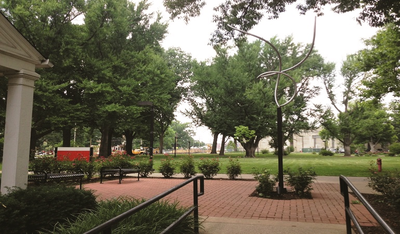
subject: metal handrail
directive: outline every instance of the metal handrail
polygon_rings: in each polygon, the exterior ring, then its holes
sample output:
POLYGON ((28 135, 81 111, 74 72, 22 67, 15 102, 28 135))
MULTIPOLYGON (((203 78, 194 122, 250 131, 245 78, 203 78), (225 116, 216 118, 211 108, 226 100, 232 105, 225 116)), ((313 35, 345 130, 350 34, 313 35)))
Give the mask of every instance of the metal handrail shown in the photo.
POLYGON ((102 233, 107 234, 111 234, 112 227, 119 223, 119 222, 154 203, 175 191, 179 189, 192 182, 193 182, 193 206, 189 208, 187 212, 186 212, 173 223, 165 229, 162 233, 166 233, 174 227, 192 212, 194 213, 194 232, 199 234, 199 225, 198 202, 198 197, 204 194, 204 176, 200 175, 189 179, 182 183, 154 197, 127 211, 111 219, 88 231, 84 234, 102 233), (200 193, 198 190, 198 181, 200 178, 200 193))
POLYGON ((339 179, 340 181, 340 191, 341 193, 344 198, 345 209, 346 215, 346 228, 347 234, 351 234, 352 233, 351 226, 351 222, 352 220, 357 230, 360 234, 364 233, 362 230, 360 225, 357 219, 354 214, 350 208, 349 193, 348 189, 350 186, 350 188, 353 192, 357 198, 367 209, 370 213, 377 221, 383 228, 387 233, 395 234, 395 233, 389 226, 379 215, 373 208, 366 200, 353 184, 349 181, 349 179, 342 175, 341 175, 339 179))

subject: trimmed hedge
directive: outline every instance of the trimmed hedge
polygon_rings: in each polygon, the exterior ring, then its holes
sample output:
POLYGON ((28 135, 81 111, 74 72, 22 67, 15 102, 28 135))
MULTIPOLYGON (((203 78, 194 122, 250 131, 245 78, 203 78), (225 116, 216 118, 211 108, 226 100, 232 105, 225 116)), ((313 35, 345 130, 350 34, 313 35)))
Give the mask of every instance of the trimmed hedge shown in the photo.
POLYGON ((52 230, 55 223, 62 223, 69 219, 73 220, 75 216, 88 210, 93 210, 97 208, 96 196, 90 191, 77 189, 70 187, 51 185, 53 186, 36 186, 25 189, 18 188, 11 190, 8 194, 0 195, 0 233, 8 234, 17 233, 36 233, 40 231, 52 230))

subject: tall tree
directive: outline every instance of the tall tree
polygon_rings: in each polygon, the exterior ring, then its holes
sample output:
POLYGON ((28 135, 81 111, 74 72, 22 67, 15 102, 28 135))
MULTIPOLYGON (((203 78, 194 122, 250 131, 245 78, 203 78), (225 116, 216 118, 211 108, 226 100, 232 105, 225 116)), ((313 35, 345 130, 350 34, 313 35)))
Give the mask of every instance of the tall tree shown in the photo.
MULTIPOLYGON (((81 69, 80 63, 81 61, 80 56, 82 53, 79 46, 83 38, 81 26, 74 24, 74 20, 79 16, 84 14, 86 10, 86 1, 82 0, 66 1, 28 1, 24 0, 20 1, 5 0, 0 2, 0 8, 17 29, 25 36, 27 40, 55 65, 51 70, 38 70, 41 76, 39 80, 35 82, 35 86, 31 141, 31 150, 34 150, 38 139, 50 133, 55 130, 67 129, 66 132, 70 133, 71 128, 76 125, 81 125, 84 115, 84 109, 80 104, 80 95, 81 91, 75 86, 80 79, 81 69)), ((63 143, 69 144, 69 139, 63 143)))
POLYGON ((389 115, 387 111, 382 104, 377 104, 376 101, 368 101, 364 102, 358 103, 357 108, 358 117, 356 123, 355 130, 356 128, 356 137, 355 142, 362 144, 368 143, 371 152, 376 152, 377 148, 375 147, 379 144, 382 146, 386 144, 387 145, 396 141, 397 138, 394 127, 389 119, 389 115))
POLYGON ((86 32, 88 36, 84 46, 86 54, 85 60, 86 80, 83 84, 85 91, 85 99, 88 104, 92 119, 92 123, 100 129, 102 133, 100 155, 107 156, 111 154, 111 138, 118 125, 121 116, 134 118, 137 111, 137 101, 152 101, 156 105, 157 101, 153 90, 160 90, 154 86, 159 86, 163 76, 164 67, 160 69, 160 64, 154 49, 161 51, 160 42, 166 31, 166 25, 160 22, 160 17, 156 18, 154 22, 150 23, 151 16, 144 13, 149 6, 144 0, 136 5, 124 0, 103 0, 91 2, 85 20, 86 32), (151 58, 155 58, 154 62, 151 58))
POLYGON ((395 26, 393 23, 386 26, 370 39, 365 41, 367 48, 359 52, 361 63, 361 70, 368 72, 368 76, 362 81, 366 88, 363 92, 363 95, 367 97, 373 97, 379 100, 387 94, 392 94, 397 97, 400 97, 400 41, 400 26, 395 26))
MULTIPOLYGON (((243 43, 235 55, 229 56, 225 49, 217 50, 217 56, 211 65, 203 63, 194 71, 193 84, 191 88, 193 95, 201 100, 200 102, 193 101, 194 109, 193 116, 195 116, 215 133, 233 137, 236 132, 235 127, 242 125, 255 132, 255 136, 242 145, 246 150, 246 157, 254 157, 259 141, 266 136, 272 136, 276 140, 276 107, 274 99, 274 89, 276 81, 275 77, 265 80, 257 80, 257 76, 263 72, 276 69, 278 65, 277 55, 270 46, 257 41, 253 43, 243 43)), ((314 50, 304 67, 289 73, 301 85, 295 87, 300 89, 293 103, 285 107, 284 116, 286 123, 284 127, 285 139, 289 139, 290 135, 312 127, 307 120, 311 112, 307 112, 307 102, 318 93, 318 89, 308 87, 308 81, 301 83, 302 78, 314 78, 332 72, 333 65, 324 63, 322 58, 314 50)), ((281 40, 274 38, 270 40, 281 53, 283 62, 283 69, 289 68, 303 59, 309 47, 294 43, 292 37, 281 40)), ((288 80, 282 79, 279 87, 278 100, 283 101, 287 98, 285 91, 293 92, 294 88, 288 80)), ((277 147, 274 140, 272 144, 277 147)))
POLYGON ((359 84, 363 74, 359 68, 357 55, 348 55, 347 60, 343 62, 340 72, 343 78, 343 87, 342 95, 338 97, 339 92, 336 90, 340 89, 336 85, 336 80, 334 75, 323 77, 323 82, 329 99, 335 111, 333 111, 329 108, 325 110, 320 110, 324 113, 321 116, 321 123, 324 128, 325 129, 330 132, 331 136, 339 140, 343 144, 345 151, 345 156, 351 156, 350 146, 353 142, 356 136, 355 131, 355 126, 356 116, 355 109, 351 107, 351 101, 356 98, 357 88, 357 84, 359 84), (335 113, 338 113, 337 118, 335 118, 335 113))

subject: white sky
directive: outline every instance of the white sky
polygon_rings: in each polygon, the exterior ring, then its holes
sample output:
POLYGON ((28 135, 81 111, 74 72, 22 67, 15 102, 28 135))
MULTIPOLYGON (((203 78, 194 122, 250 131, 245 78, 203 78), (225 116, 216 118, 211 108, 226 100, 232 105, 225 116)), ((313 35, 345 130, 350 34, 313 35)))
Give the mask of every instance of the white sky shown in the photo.
MULTIPOLYGON (((347 55, 354 53, 364 48, 363 39, 367 39, 376 34, 377 29, 369 27, 365 22, 362 26, 357 23, 355 19, 359 14, 354 12, 343 14, 335 14, 326 6, 325 15, 317 18, 317 28, 316 33, 315 48, 327 62, 332 62, 336 63, 336 69, 339 70, 347 55)), ((188 24, 181 20, 169 21, 168 34, 162 44, 165 49, 173 47, 179 47, 194 58, 200 61, 211 59, 215 54, 214 50, 208 45, 211 35, 216 28, 216 24, 212 23, 213 7, 217 6, 221 2, 226 0, 210 0, 202 10, 201 16, 196 18, 192 18, 188 24)), ((314 19, 315 15, 312 11, 303 16, 295 9, 295 5, 291 5, 285 13, 280 14, 279 19, 273 20, 264 19, 253 29, 248 32, 262 37, 268 40, 273 36, 277 36, 282 39, 288 36, 293 36, 295 42, 302 43, 312 43, 314 19)), ((194 139, 208 143, 212 143, 212 136, 210 131, 206 127, 194 128, 195 133, 194 139)), ((169 20, 168 15, 165 11, 160 0, 147 1, 152 4, 150 11, 159 11, 163 13, 163 20, 169 20)), ((180 122, 190 122, 192 120, 176 112, 177 118, 180 122)), ((188 105, 181 105, 180 110, 188 108, 188 105)), ((321 97, 319 101, 328 101, 321 97)))

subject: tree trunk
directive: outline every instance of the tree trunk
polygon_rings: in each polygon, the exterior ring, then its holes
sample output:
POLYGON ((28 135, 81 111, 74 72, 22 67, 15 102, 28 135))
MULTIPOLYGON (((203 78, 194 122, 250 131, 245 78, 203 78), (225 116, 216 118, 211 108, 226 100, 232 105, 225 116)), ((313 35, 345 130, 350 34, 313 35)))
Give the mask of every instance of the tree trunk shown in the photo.
POLYGON ((157 153, 162 154, 163 154, 163 147, 164 133, 160 133, 159 138, 159 152, 157 153))
POLYGON ((211 152, 210 154, 217 154, 217 149, 216 151, 217 147, 217 143, 218 135, 219 135, 218 133, 214 133, 213 136, 213 142, 211 152))
POLYGON ((71 145, 71 127, 66 126, 62 129, 63 133, 63 147, 70 147, 71 145))
POLYGON ((250 157, 254 158, 256 155, 255 153, 259 143, 260 140, 257 136, 256 138, 245 143, 243 144, 242 142, 241 144, 245 150, 246 152, 245 158, 246 157, 250 157))
POLYGON ((32 128, 31 131, 30 145, 30 149, 29 160, 34 160, 36 149, 37 135, 35 129, 32 128))
POLYGON ((132 149, 133 150, 132 146, 132 142, 134 138, 133 135, 133 131, 128 131, 127 129, 124 133, 126 141, 125 149, 127 154, 129 155, 133 155, 132 149))
POLYGON ((344 139, 343 143, 344 145, 344 149, 345 151, 344 156, 351 156, 351 148, 350 150, 351 141, 349 136, 345 136, 344 139))
POLYGON ((222 155, 220 156, 224 155, 225 147, 225 140, 226 136, 227 135, 223 134, 221 142, 220 151, 219 155, 222 155))
POLYGON ((238 146, 237 148, 238 143, 236 139, 234 139, 234 152, 238 152, 238 146))
POLYGON ((102 156, 107 157, 111 155, 111 149, 112 135, 113 129, 109 126, 103 126, 101 130, 102 135, 101 137, 101 141, 99 151, 99 156, 102 156))
POLYGON ((376 151, 376 143, 375 145, 373 141, 370 141, 369 143, 370 147, 370 151, 371 153, 375 153, 376 151))

